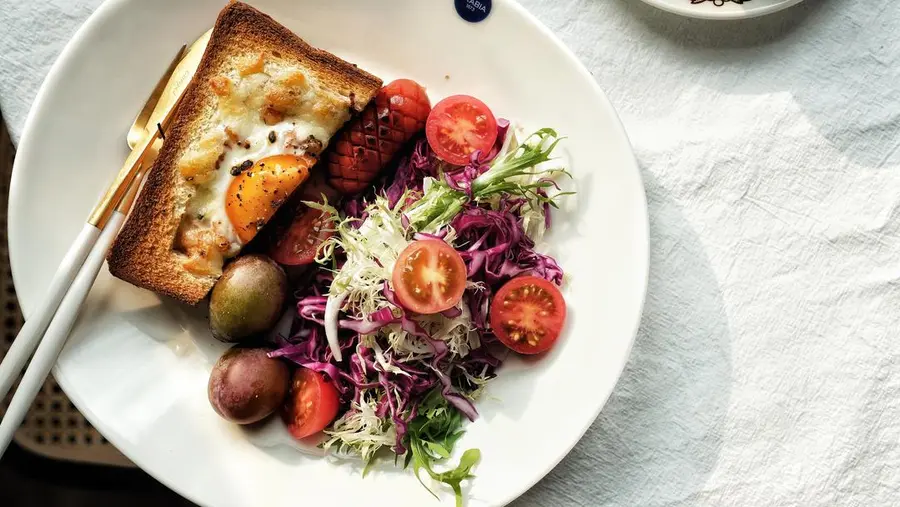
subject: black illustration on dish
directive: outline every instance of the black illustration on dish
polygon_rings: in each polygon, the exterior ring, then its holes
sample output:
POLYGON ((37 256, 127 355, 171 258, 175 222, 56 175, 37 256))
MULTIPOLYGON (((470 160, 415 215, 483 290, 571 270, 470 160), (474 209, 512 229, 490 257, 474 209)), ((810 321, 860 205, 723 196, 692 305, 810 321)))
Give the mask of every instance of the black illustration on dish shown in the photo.
POLYGON ((715 6, 720 7, 727 3, 731 3, 742 4, 751 0, 691 0, 691 4, 697 4, 709 2, 712 2, 715 6))

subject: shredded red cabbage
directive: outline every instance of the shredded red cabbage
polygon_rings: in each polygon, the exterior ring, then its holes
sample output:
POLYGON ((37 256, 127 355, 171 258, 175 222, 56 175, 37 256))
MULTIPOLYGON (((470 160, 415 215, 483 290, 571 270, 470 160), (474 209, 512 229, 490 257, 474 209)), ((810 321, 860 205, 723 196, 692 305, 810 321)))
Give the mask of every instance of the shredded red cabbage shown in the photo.
MULTIPOLYGON (((493 377, 502 361, 490 353, 489 346, 497 340, 490 331, 488 315, 492 295, 510 278, 523 274, 531 274, 561 285, 564 272, 553 259, 534 251, 534 242, 526 235, 519 213, 525 200, 502 199, 498 210, 470 203, 450 223, 457 236, 455 243, 466 264, 469 280, 477 283, 466 290, 463 301, 471 316, 473 329, 480 335, 481 346, 469 351, 465 357, 451 357, 447 344, 431 336, 418 320, 419 315, 402 306, 386 280, 382 292, 389 306, 362 318, 339 319, 339 343, 344 359, 336 363, 327 342, 323 322, 328 293, 333 277, 329 271, 319 268, 297 285, 303 288, 296 293, 297 313, 289 337, 276 337, 278 348, 270 354, 322 373, 334 381, 341 395, 344 410, 349 410, 352 402, 360 403, 377 395, 376 415, 393 420, 397 436, 393 449, 398 455, 406 452, 405 441, 409 422, 417 416, 419 404, 430 391, 438 390, 447 401, 469 420, 477 419, 478 413, 469 396, 486 380, 493 377), (396 357, 388 343, 379 338, 378 360, 374 350, 360 343, 360 335, 371 335, 385 325, 398 325, 407 333, 420 339, 431 348, 432 355, 424 360, 396 357)), ((464 167, 449 166, 434 155, 425 139, 419 139, 407 156, 401 158, 394 173, 386 172, 374 187, 387 198, 392 209, 407 204, 399 202, 404 195, 421 194, 425 177, 443 178, 453 189, 469 193, 472 181, 487 170, 506 140, 509 121, 498 119, 499 135, 495 146, 486 154, 475 152, 464 167)), ((344 200, 341 210, 345 216, 365 220, 365 209, 373 199, 373 190, 344 200)), ((432 234, 416 233, 414 239, 445 239, 450 229, 445 228, 432 234)), ((457 318, 463 313, 459 307, 441 313, 447 318, 457 318)), ((549 205, 544 205, 545 226, 550 227, 549 205)), ((406 227, 410 221, 403 215, 400 219, 406 227)), ((537 194, 546 197, 541 188, 537 194)))
POLYGON ((523 274, 534 275, 560 285, 563 279, 563 271, 555 260, 534 250, 534 242, 525 234, 521 219, 514 211, 520 203, 512 202, 505 205, 499 211, 476 206, 469 206, 451 222, 451 226, 456 230, 458 249, 466 264, 469 280, 482 281, 494 289, 511 278, 523 274))
MULTIPOLYGON (((469 419, 474 420, 478 414, 471 401, 455 387, 455 383, 469 390, 476 388, 468 383, 466 375, 456 375, 457 370, 472 376, 490 377, 501 363, 484 348, 472 350, 465 361, 448 361, 449 350, 444 342, 431 337, 416 319, 416 315, 402 307, 387 283, 382 291, 393 308, 385 307, 362 320, 344 319, 339 320, 341 350, 346 352, 344 362, 336 363, 327 344, 322 320, 327 299, 323 294, 327 292, 331 276, 314 278, 303 292, 298 293, 296 329, 291 337, 279 340, 280 348, 270 353, 270 357, 281 357, 298 365, 324 374, 335 383, 345 407, 349 408, 350 401, 360 402, 364 390, 378 388, 383 395, 376 405, 376 416, 390 418, 394 423, 397 436, 393 449, 398 455, 406 452, 405 441, 408 423, 416 416, 418 404, 430 390, 438 388, 447 401, 469 419), (387 324, 399 324, 404 331, 421 339, 430 346, 434 354, 426 361, 408 362, 395 358, 393 352, 386 347, 382 355, 387 364, 403 373, 386 371, 376 362, 372 350, 359 344, 359 335, 372 333, 387 324)), ((459 315, 460 309, 452 309, 447 312, 448 319, 459 315)))
POLYGON ((423 192, 423 179, 427 176, 436 177, 440 163, 428 144, 426 139, 422 138, 417 141, 409 156, 401 159, 391 184, 384 188, 383 193, 388 199, 391 210, 395 207, 404 193, 410 191, 423 192))

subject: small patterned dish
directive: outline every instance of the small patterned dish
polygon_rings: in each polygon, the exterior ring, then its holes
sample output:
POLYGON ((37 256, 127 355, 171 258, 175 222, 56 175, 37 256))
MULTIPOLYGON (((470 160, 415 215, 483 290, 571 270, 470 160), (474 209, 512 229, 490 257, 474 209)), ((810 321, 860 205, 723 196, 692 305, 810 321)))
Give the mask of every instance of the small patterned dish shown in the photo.
POLYGON ((721 20, 751 18, 776 12, 797 4, 804 0, 643 0, 644 2, 664 10, 684 16, 699 18, 721 20))

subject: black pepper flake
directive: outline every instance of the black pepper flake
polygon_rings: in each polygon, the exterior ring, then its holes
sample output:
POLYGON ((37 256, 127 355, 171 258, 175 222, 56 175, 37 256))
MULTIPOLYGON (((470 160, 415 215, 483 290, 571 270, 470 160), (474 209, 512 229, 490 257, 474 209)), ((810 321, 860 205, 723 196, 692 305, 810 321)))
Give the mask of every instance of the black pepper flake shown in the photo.
POLYGON ((165 135, 160 123, 157 123, 157 126, 160 138, 163 140, 165 140, 165 135))
POLYGON ((295 150, 299 149, 303 150, 306 154, 310 155, 314 155, 320 153, 324 147, 323 143, 312 135, 309 135, 305 140, 294 146, 295 150))
MULTIPOLYGON (((253 166, 253 162, 250 160, 246 160, 240 164, 235 166, 231 169, 230 173, 235 176, 239 175, 242 172, 249 169, 253 166)), ((249 177, 252 173, 248 173, 249 177)))
POLYGON ((245 141, 242 146, 243 146, 244 149, 250 149, 251 145, 249 141, 245 141))
POLYGON ((270 131, 268 135, 268 139, 270 143, 275 143, 277 138, 276 132, 273 130, 274 131, 270 131))
POLYGON ((205 216, 203 213, 198 213, 196 216, 197 220, 203 220, 205 216))
POLYGON ((236 196, 237 199, 242 202, 242 197, 240 193, 237 193, 236 196))

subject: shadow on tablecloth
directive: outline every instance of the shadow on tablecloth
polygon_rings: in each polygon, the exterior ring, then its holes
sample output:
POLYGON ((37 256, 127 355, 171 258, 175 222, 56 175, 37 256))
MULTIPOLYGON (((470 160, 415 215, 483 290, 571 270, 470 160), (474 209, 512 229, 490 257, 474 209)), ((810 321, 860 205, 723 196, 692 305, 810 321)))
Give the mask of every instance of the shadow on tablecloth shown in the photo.
POLYGON ((705 247, 676 202, 644 171, 650 217, 650 278, 643 318, 630 360, 613 394, 598 419, 571 453, 540 484, 511 505, 517 506, 583 505, 584 499, 594 499, 589 505, 662 505, 682 499, 700 489, 715 466, 722 440, 721 434, 731 390, 731 350, 727 318, 717 279, 711 268, 705 247))
MULTIPOLYGON (((692 84, 711 89, 709 101, 722 101, 726 110, 728 101, 738 97, 744 98, 748 110, 763 110, 774 105, 767 97, 780 92, 790 96, 785 107, 798 106, 809 125, 845 156, 859 165, 876 168, 900 163, 900 89, 895 85, 900 79, 900 54, 895 50, 900 24, 900 4, 893 2, 869 2, 829 0, 810 0, 776 14, 746 20, 727 22, 692 19, 663 13, 641 2, 619 0, 620 8, 662 39, 650 48, 678 61, 691 78, 692 84)), ((754 138, 758 143, 790 143, 793 136, 805 136, 806 125, 795 123, 779 125, 765 138, 754 138)), ((674 100, 671 105, 673 111, 684 104, 674 100)))

